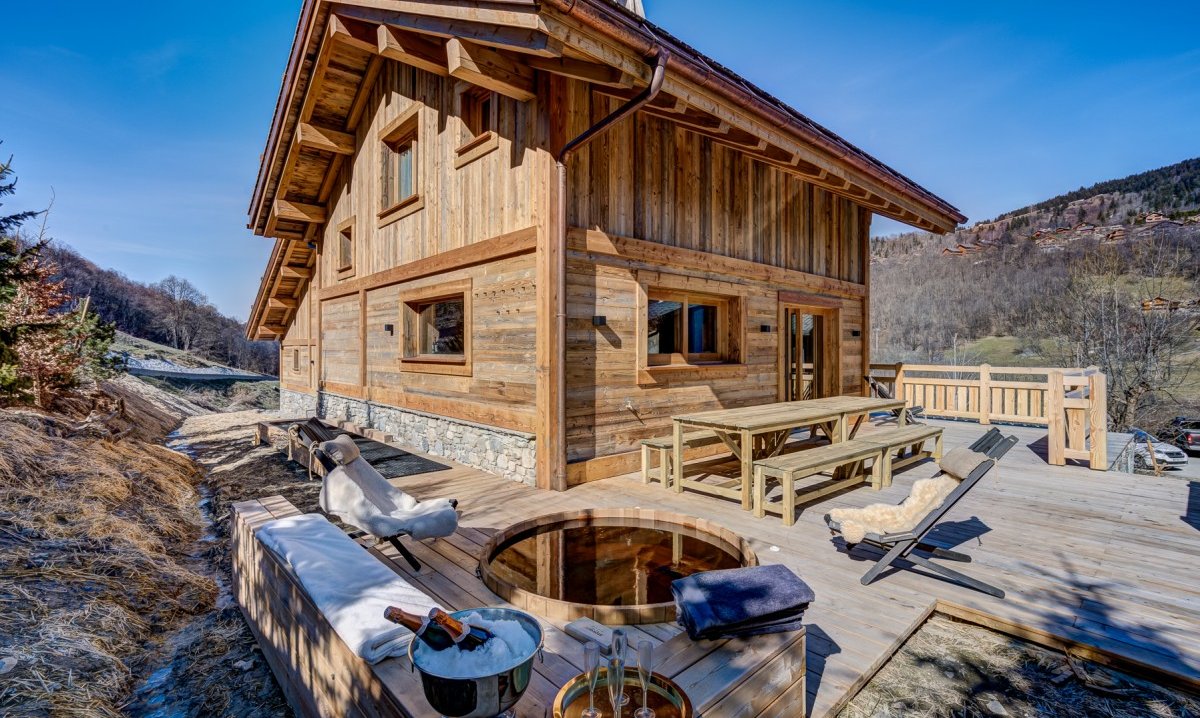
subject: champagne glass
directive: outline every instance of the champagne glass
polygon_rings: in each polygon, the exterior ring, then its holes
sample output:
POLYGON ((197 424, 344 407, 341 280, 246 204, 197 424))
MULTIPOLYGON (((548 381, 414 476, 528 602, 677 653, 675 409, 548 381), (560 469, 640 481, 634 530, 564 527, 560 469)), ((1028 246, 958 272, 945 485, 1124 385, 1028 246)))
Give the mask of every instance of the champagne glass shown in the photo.
POLYGON ((653 647, 648 640, 640 640, 637 645, 638 673, 642 691, 642 706, 634 714, 634 718, 655 718, 655 711, 648 707, 648 687, 652 677, 653 647))
POLYGON ((609 696, 614 712, 614 718, 619 718, 622 711, 621 707, 627 703, 629 699, 623 692, 625 669, 624 661, 614 655, 608 660, 607 681, 609 696))
MULTIPOLYGON (((614 706, 623 706, 629 703, 630 697, 624 693, 624 668, 627 658, 628 639, 625 633, 622 629, 615 629, 612 634, 611 653, 611 657, 619 660, 621 665, 621 670, 619 676, 618 686, 620 693, 618 701, 614 706)), ((619 717, 619 710, 617 714, 619 717)))
POLYGON ((584 647, 584 661, 589 689, 589 707, 581 712, 581 718, 601 718, 601 714, 594 704, 594 693, 598 682, 600 661, 599 659, 600 645, 594 641, 588 641, 584 647))

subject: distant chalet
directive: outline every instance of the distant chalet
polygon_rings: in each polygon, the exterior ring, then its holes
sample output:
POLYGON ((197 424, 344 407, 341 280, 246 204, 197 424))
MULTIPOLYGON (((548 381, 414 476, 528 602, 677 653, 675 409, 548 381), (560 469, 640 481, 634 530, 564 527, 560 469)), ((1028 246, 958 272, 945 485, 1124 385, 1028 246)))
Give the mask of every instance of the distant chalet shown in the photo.
POLYGON ((869 365, 869 229, 873 213, 940 234, 966 220, 953 206, 625 8, 603 0, 402 1, 334 4, 312 0, 304 4, 250 207, 250 228, 275 242, 248 322, 249 337, 280 340, 283 411, 346 419, 385 430, 413 446, 552 490, 633 470, 640 439, 669 433, 671 414, 768 402, 788 396, 797 361, 813 365, 821 394, 858 394, 869 365), (813 323, 793 317, 820 317, 820 336, 798 333, 813 323), (576 138, 566 155, 562 184, 555 163, 576 138))

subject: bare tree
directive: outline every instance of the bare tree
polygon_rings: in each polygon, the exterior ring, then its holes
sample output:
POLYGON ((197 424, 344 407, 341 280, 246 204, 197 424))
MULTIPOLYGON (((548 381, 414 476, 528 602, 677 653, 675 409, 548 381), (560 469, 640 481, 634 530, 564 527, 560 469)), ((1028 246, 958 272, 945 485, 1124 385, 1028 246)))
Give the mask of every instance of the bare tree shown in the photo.
POLYGON ((1049 298, 1035 318, 1038 335, 1051 338, 1043 352, 1061 366, 1098 366, 1107 376, 1109 389, 1108 406, 1110 422, 1118 429, 1154 423, 1186 379, 1192 363, 1180 360, 1193 341, 1190 332, 1195 319, 1175 308, 1144 310, 1142 301, 1159 296, 1177 296, 1183 287, 1191 288, 1195 274, 1191 252, 1164 242, 1147 242, 1128 249, 1105 248, 1092 253, 1073 264, 1061 296, 1049 298))
POLYGON ((208 305, 208 298, 186 279, 172 275, 150 286, 159 292, 165 300, 165 316, 162 317, 173 347, 184 350, 192 350, 196 343, 207 313, 201 310, 208 305))

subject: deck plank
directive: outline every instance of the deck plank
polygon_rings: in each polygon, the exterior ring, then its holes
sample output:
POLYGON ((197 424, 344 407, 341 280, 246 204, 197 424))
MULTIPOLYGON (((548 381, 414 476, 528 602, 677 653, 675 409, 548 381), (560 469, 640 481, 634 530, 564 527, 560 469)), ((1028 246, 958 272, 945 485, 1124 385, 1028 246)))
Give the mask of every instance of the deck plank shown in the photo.
MULTIPOLYGON (((943 521, 933 536, 936 542, 968 553, 975 559, 963 570, 1003 588, 1009 596, 1001 601, 913 571, 891 571, 866 588, 858 582, 877 554, 859 548, 848 556, 826 529, 821 517, 833 507, 902 501, 915 480, 935 475, 935 465, 927 460, 897 472, 892 485, 877 491, 862 486, 801 507, 795 526, 753 517, 735 502, 691 492, 680 494, 644 483, 634 474, 585 484, 561 493, 547 493, 451 463, 450 470, 392 480, 395 484, 421 498, 452 496, 460 499, 461 528, 454 536, 413 547, 426 568, 416 574, 386 545, 381 554, 403 573, 453 607, 501 604, 473 574, 480 549, 496 531, 535 515, 593 507, 660 509, 707 519, 747 538, 763 563, 784 563, 813 586, 817 598, 806 616, 806 682, 782 680, 770 671, 798 665, 797 655, 770 653, 787 638, 764 639, 748 646, 766 658, 766 668, 747 657, 745 667, 732 658, 738 646, 725 641, 692 642, 673 624, 631 630, 655 642, 659 668, 682 681, 711 715, 793 715, 802 703, 810 716, 833 716, 939 603, 1037 636, 1053 636, 1100 648, 1200 685, 1200 650, 1191 639, 1200 623, 1200 575, 1190 569, 1200 549, 1200 530, 1187 521, 1189 482, 1045 464, 1045 428, 1000 427, 1021 442, 943 521), (760 697, 755 689, 770 684, 771 689, 760 697)), ((547 620, 547 644, 557 656, 538 670, 528 703, 522 702, 520 714, 542 716, 556 683, 581 667, 580 645, 547 620)), ((930 420, 943 430, 946 449, 970 443, 985 430, 973 423, 930 420)), ((717 480, 738 470, 736 462, 708 459, 688 466, 702 466, 717 480)), ((255 506, 251 525, 287 509, 270 497, 255 506)), ((395 676, 395 661, 386 661, 376 673, 395 676)), ((863 425, 860 439, 887 427, 863 425)))

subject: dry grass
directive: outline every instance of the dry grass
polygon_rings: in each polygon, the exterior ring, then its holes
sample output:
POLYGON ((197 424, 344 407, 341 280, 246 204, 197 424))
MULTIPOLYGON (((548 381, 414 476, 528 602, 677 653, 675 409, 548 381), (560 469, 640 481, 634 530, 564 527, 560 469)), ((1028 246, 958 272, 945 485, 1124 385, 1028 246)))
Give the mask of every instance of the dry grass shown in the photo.
POLYGON ((1184 718, 1200 716, 1200 699, 1175 690, 1148 682, 1075 658, 1075 672, 1063 654, 999 634, 988 629, 935 616, 919 629, 841 713, 840 718, 912 718, 923 717, 972 718, 999 715, 989 710, 989 702, 999 704, 1008 716, 1079 718, 1102 716, 1109 718, 1184 718))
POLYGON ((0 714, 18 716, 116 716, 150 642, 213 604, 217 589, 211 580, 187 568, 183 551, 198 537, 202 524, 194 485, 200 476, 189 458, 154 443, 179 419, 134 395, 126 393, 123 412, 112 398, 93 397, 88 417, 83 420, 0 411, 0 616, 0 656, 17 658, 17 666, 0 681, 0 714))

